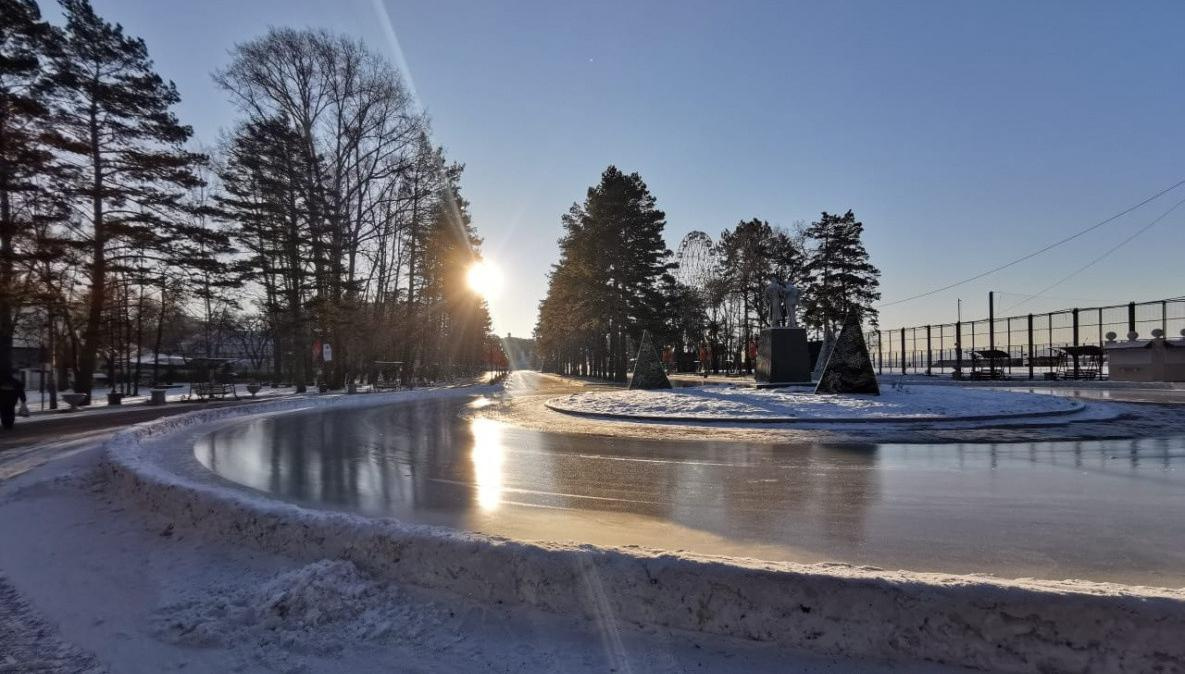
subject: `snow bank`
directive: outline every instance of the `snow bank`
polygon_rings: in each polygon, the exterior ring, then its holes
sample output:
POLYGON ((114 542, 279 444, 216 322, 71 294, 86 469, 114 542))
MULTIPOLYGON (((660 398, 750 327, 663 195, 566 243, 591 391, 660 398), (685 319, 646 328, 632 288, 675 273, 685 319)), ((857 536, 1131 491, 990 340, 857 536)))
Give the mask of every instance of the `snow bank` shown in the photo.
MULTIPOLYGON (((519 604, 602 622, 620 620, 639 625, 656 625, 771 642, 816 653, 909 661, 920 659, 1003 671, 1161 671, 1185 668, 1185 591, 1065 581, 1003 581, 991 578, 896 572, 834 564, 807 565, 685 555, 645 550, 526 543, 345 513, 313 510, 279 502, 230 484, 201 469, 169 470, 170 457, 192 457, 192 436, 206 424, 248 413, 231 407, 145 425, 120 434, 109 443, 105 470, 118 491, 142 506, 172 518, 175 525, 307 561, 337 558, 383 580, 448 590, 482 602, 519 604)), ((357 601, 365 613, 367 586, 347 566, 329 565, 272 584, 240 602, 247 616, 275 610, 277 598, 297 611, 276 624, 300 631, 316 620, 341 620, 340 606, 357 601), (327 601, 327 613, 309 613, 327 601)), ((304 401, 308 404, 368 405, 432 396, 469 394, 470 389, 304 401)), ((295 400, 252 407, 250 413, 296 409, 295 400)))
POLYGON ((162 608, 154 614, 151 627, 157 637, 171 644, 205 647, 232 647, 247 644, 249 662, 268 662, 269 668, 286 669, 299 664, 299 653, 331 654, 371 642, 406 642, 433 649, 444 647, 458 638, 439 628, 447 623, 447 608, 411 599, 393 585, 374 580, 349 561, 321 560, 276 576, 260 586, 244 588, 236 583, 223 588, 203 588, 199 595, 162 608), (275 663, 275 659, 294 652, 291 663, 275 663))
POLYGON ((886 388, 879 396, 815 394, 802 388, 761 389, 732 386, 707 386, 660 390, 615 390, 573 394, 548 400, 547 406, 556 411, 574 414, 670 421, 791 422, 882 422, 963 421, 1015 417, 1026 417, 1073 413, 1084 409, 1083 403, 1069 398, 1040 394, 941 386, 917 386, 886 388))

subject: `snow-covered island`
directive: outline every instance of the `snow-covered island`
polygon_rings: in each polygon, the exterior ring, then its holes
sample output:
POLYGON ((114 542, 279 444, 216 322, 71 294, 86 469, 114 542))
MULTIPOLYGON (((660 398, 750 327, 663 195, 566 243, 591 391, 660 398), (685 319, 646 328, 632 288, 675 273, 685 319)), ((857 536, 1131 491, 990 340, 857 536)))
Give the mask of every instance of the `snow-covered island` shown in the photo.
POLYGON ((1021 417, 1066 414, 1083 410, 1083 403, 1070 398, 1033 393, 945 386, 917 386, 884 389, 880 396, 815 394, 803 387, 767 389, 739 386, 706 386, 661 390, 620 390, 579 393, 553 398, 546 403, 552 409, 564 413, 650 420, 720 422, 781 422, 952 421, 1004 417, 1021 417))

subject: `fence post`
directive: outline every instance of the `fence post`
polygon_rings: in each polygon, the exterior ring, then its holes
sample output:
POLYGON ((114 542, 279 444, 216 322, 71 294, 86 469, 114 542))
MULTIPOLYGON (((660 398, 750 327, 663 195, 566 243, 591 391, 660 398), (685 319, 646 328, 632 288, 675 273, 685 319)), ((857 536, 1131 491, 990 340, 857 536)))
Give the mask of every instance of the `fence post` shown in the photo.
POLYGON ((939 339, 940 344, 939 348, 939 352, 940 370, 942 367, 941 363, 945 355, 945 351, 944 347, 945 343, 944 334, 944 325, 939 325, 940 330, 939 339))
POLYGON ((927 324, 926 329, 926 376, 932 376, 932 356, 931 333, 931 326, 927 324))
POLYGON ((1168 339, 1167 314, 1167 301, 1161 301, 1162 315, 1162 324, 1161 329, 1163 338, 1168 339))
POLYGON ((1006 351, 1007 355, 1006 360, 1006 365, 1009 377, 1011 376, 1012 372, 1011 343, 1011 337, 1012 333, 1011 328, 1011 316, 1006 318, 1006 351))
POLYGON ((1028 362, 1029 378, 1030 380, 1034 379, 1034 329, 1034 316, 1030 313, 1027 317, 1028 362))
POLYGON ((994 291, 989 291, 989 351, 991 354, 989 362, 990 371, 988 375, 994 378, 996 369, 995 354, 995 329, 994 291))
POLYGON ((955 347, 956 357, 955 378, 962 378, 962 355, 961 332, 961 321, 957 321, 955 325, 955 347))
MULTIPOLYGON (((1079 345, 1079 309, 1075 307, 1072 311, 1072 322, 1073 346, 1076 347, 1079 345)), ((1074 377, 1077 381, 1079 377, 1079 357, 1076 353, 1072 358, 1073 364, 1073 369, 1074 377)))
POLYGON ((1128 333, 1136 332, 1136 304, 1134 301, 1129 303, 1128 308, 1128 333))
POLYGON ((905 330, 903 326, 900 330, 901 358, 901 373, 906 375, 906 353, 905 330))

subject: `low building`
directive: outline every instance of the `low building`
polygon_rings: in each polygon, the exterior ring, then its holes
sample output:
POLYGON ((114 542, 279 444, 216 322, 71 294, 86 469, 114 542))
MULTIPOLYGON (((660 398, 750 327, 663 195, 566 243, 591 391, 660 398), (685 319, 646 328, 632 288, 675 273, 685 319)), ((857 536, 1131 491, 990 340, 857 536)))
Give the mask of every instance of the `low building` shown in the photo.
POLYGON ((1109 339, 1104 345, 1109 367, 1109 375, 1112 380, 1128 381, 1167 382, 1185 382, 1185 330, 1182 331, 1182 337, 1175 339, 1168 339, 1161 335, 1156 335, 1156 330, 1152 339, 1140 339, 1131 332, 1128 340, 1121 342, 1115 341, 1113 334, 1108 335, 1109 339))

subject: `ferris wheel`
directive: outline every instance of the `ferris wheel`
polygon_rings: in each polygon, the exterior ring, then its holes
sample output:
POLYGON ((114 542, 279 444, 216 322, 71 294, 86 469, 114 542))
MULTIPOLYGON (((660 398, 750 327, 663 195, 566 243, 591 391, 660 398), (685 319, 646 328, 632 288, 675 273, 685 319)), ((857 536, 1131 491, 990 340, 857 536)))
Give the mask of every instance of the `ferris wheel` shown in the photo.
POLYGON ((675 277, 682 284, 696 289, 703 290, 709 280, 717 274, 717 262, 716 253, 713 242, 709 235, 701 231, 692 231, 683 238, 678 247, 675 258, 676 264, 675 277))

